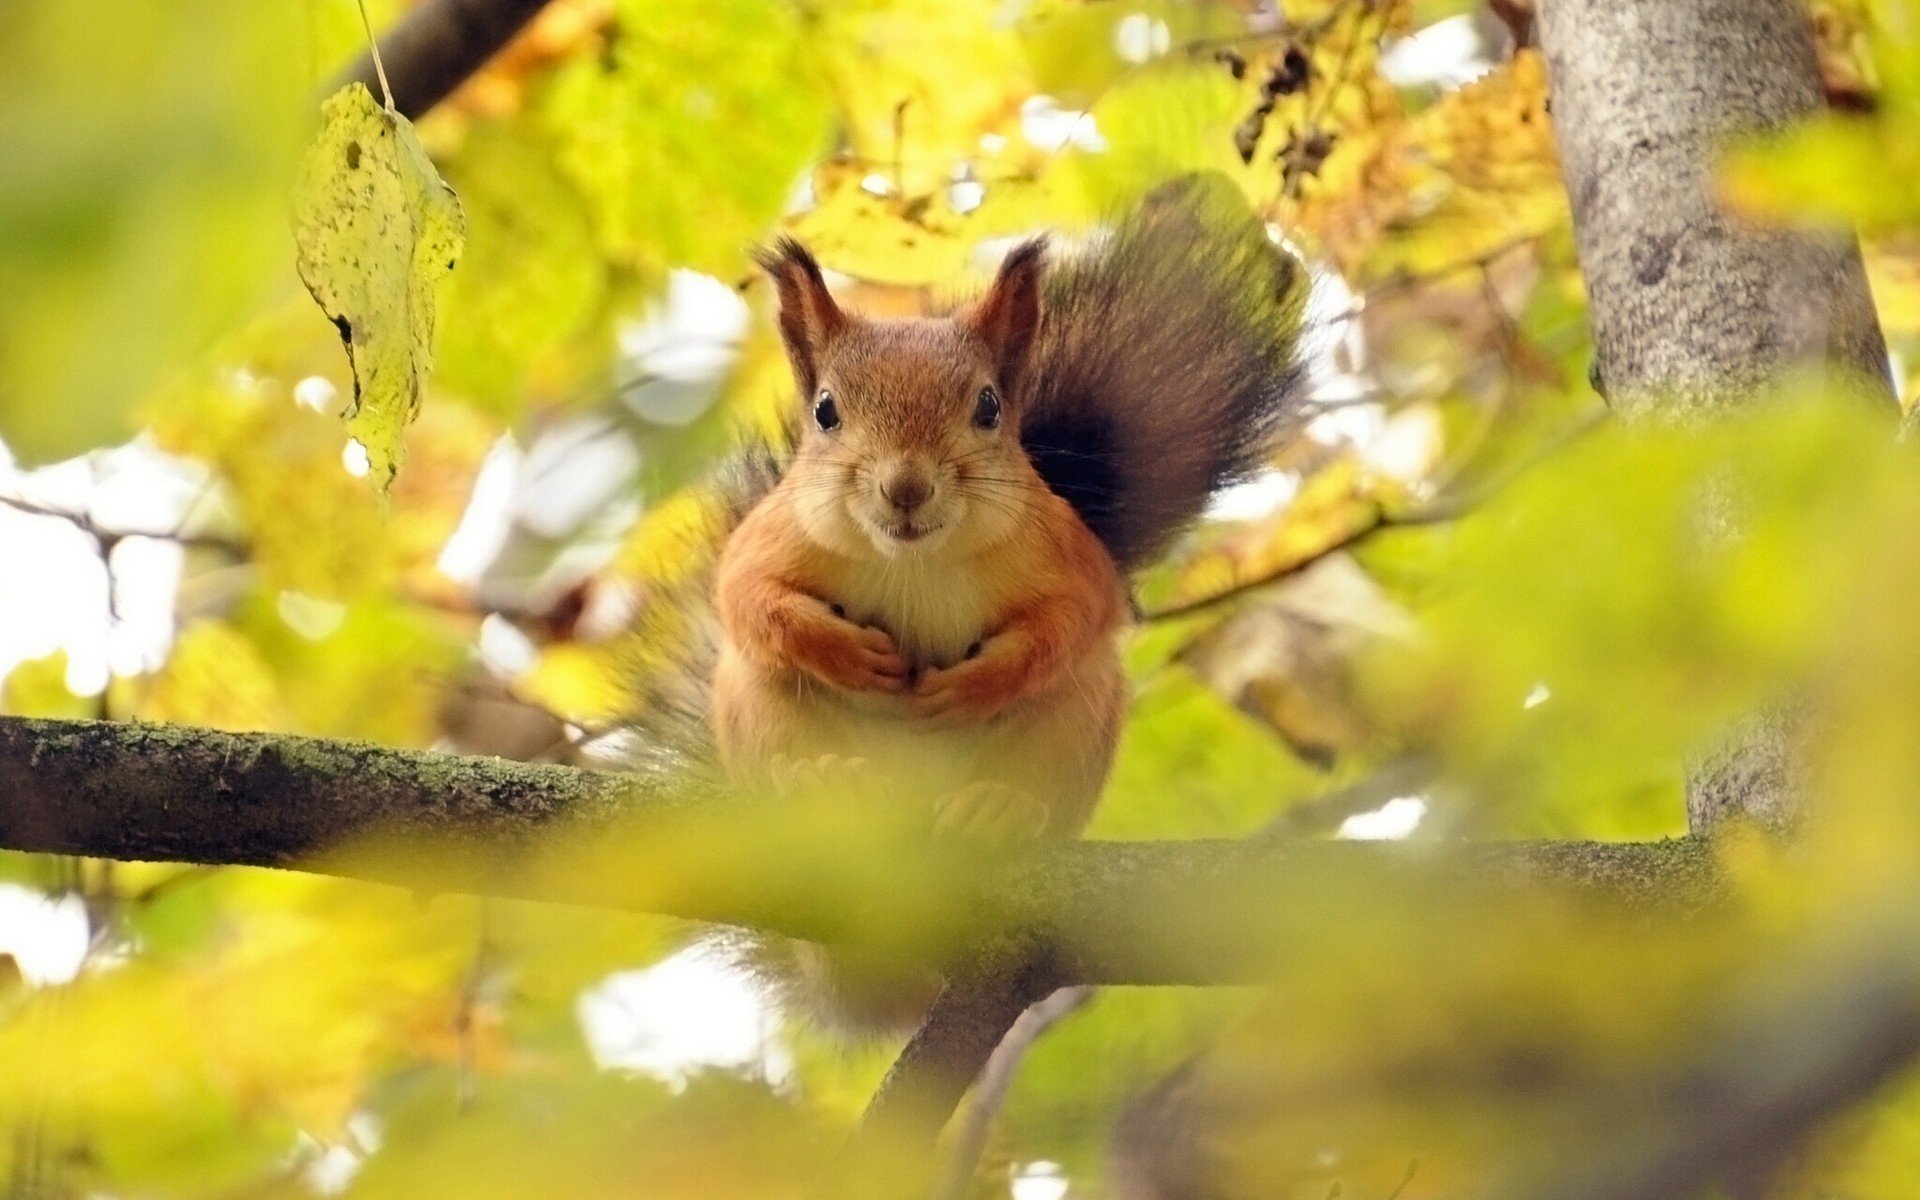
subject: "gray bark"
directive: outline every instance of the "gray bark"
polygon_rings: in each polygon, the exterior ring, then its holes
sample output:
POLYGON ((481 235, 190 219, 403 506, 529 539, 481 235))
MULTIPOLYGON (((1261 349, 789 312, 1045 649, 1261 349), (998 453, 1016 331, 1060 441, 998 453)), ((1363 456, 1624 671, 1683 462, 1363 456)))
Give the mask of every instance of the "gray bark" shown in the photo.
MULTIPOLYGON (((1745 227, 1715 204, 1713 174, 1717 153, 1736 135, 1782 127, 1817 110, 1822 97, 1809 21, 1800 0, 1550 0, 1542 6, 1540 34, 1548 65, 1554 119, 1592 315, 1597 381, 1614 408, 1632 419, 1687 420, 1738 406, 1784 368, 1824 362, 1895 414, 1887 353, 1853 237, 1745 227)), ((1798 817, 1800 786, 1794 767, 1794 709, 1785 705, 1744 723, 1692 764, 1688 789, 1689 828, 1701 835, 1732 814, 1784 828, 1798 817)))

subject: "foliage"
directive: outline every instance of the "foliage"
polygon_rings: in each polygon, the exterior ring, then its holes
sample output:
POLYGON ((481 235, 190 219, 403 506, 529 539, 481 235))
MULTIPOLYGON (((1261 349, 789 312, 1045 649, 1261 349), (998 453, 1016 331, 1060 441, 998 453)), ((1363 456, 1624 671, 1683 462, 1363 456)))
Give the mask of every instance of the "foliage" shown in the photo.
MULTIPOLYGON (((1580 896, 1318 887, 1295 909, 1246 913, 1246 933, 1274 949, 1258 990, 1105 989, 1025 1060, 974 1186, 987 1197, 1036 1160, 1063 1164, 1075 1196, 1125 1195, 1167 1172, 1202 1171, 1226 1196, 1431 1198, 1509 1194, 1560 1164, 1687 1129, 1690 1080, 1758 1092, 1786 1058, 1715 1053, 1743 1019, 1822 1016, 1789 1002, 1856 956, 1912 983, 1916 649, 1908 618, 1920 507, 1906 450, 1814 378, 1789 384, 1759 418, 1711 430, 1622 432, 1596 421, 1585 314, 1539 54, 1506 47, 1465 0, 1287 0, 1276 9, 1224 0, 833 0, 823 3, 555 0, 517 41, 414 130, 361 88, 319 99, 360 42, 351 0, 269 5, 121 1, 107 31, 87 6, 26 0, 0 16, 0 494, 68 517, 7 512, 85 543, 79 587, 122 599, 135 550, 163 555, 162 637, 97 681, 75 670, 99 645, 22 643, 0 696, 4 711, 262 729, 602 764, 690 628, 679 599, 712 557, 710 468, 738 427, 765 424, 789 386, 746 250, 778 229, 807 239, 853 305, 912 314, 983 279, 994 243, 1041 226, 1081 235, 1174 174, 1218 171, 1316 267, 1314 413, 1303 435, 1139 585, 1144 618, 1125 647, 1136 697, 1096 836, 1175 839, 1336 832, 1397 798, 1424 804, 1411 859, 1453 835, 1651 838, 1680 833, 1686 757, 1737 714, 1817 683, 1829 706, 1812 744, 1823 825, 1791 860, 1754 839, 1721 846, 1731 899, 1693 922, 1609 911, 1580 896), (103 448, 126 441, 198 482, 116 500, 103 448), (1418 71, 1410 46, 1477 29, 1474 79, 1418 71), (1707 537, 1701 511, 1741 496, 1744 538, 1707 537)), ((893 1047, 849 1048, 801 1022, 765 1017, 748 1050, 674 1065, 592 1044, 594 1003, 650 997, 627 1023, 642 1044, 706 1013, 634 987, 633 971, 676 969, 700 934, 662 918, 429 894, 296 874, 0 857, 0 901, 84 898, 87 958, 75 978, 44 981, 1 923, 0 1169, 17 1196, 791 1195, 847 1166, 838 1150, 893 1047)), ((1859 223, 1884 324, 1901 363, 1920 364, 1920 208, 1901 165, 1920 159, 1920 13, 1904 0, 1817 2, 1829 90, 1866 103, 1728 153, 1721 189, 1752 220, 1859 223)), ((538 865, 646 893, 789 846, 826 845, 795 877, 891 897, 850 939, 921 950, 965 924, 954 880, 912 876, 865 817, 807 810, 780 821, 557 851, 538 865)), ((1827 1132, 1779 1195, 1906 1196, 1920 1141, 1911 1079, 1827 1132)), ((918 1159, 841 1185, 846 1195, 922 1194, 918 1159)), ((51 563, 0 578, 0 606, 51 563)), ((113 642, 135 623, 102 599, 113 642)))
POLYGON ((346 415, 348 427, 370 458, 370 469, 384 490, 397 471, 401 432, 416 414, 431 363, 435 282, 454 269, 465 238, 465 219, 457 198, 434 169, 407 119, 378 106, 365 85, 350 84, 324 104, 320 131, 305 158, 296 184, 294 221, 300 276, 339 331, 354 373, 354 394, 346 415))

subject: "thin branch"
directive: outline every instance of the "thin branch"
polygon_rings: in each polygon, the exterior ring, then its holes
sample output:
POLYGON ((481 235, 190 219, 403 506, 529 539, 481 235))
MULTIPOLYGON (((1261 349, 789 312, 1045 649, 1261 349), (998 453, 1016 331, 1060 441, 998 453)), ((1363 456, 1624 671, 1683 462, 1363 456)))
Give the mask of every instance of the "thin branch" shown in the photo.
POLYGON ((411 119, 419 118, 477 72, 546 6, 547 0, 425 0, 410 10, 378 43, 379 62, 371 52, 361 57, 338 82, 360 81, 370 89, 384 86, 380 64, 384 63, 386 80, 391 83, 390 106, 411 119))
POLYGON ((1356 520, 1347 531, 1313 552, 1279 568, 1239 582, 1199 598, 1160 607, 1143 613, 1140 618, 1144 622, 1170 621, 1209 611, 1251 593, 1295 577, 1331 555, 1350 549, 1385 529, 1432 522, 1426 520, 1389 515, 1376 504, 1371 519, 1356 520))
POLYGON ((188 533, 179 528, 168 530, 125 529, 100 525, 90 514, 52 507, 14 495, 0 494, 0 505, 27 515, 61 520, 70 524, 94 540, 105 553, 123 540, 140 539, 168 542, 192 548, 212 549, 243 559, 249 555, 250 548, 244 541, 218 535, 188 533))
POLYGON ((995 1123, 1026 1053, 1055 1025, 1087 1004, 1096 990, 1085 986, 1065 987, 1025 1010, 989 1057, 976 1084, 974 1096, 955 1135, 949 1155, 947 1176, 940 1195, 941 1200, 965 1200, 995 1123))
POLYGON ((1308 555, 1269 572, 1236 583, 1209 595, 1147 611, 1139 618, 1146 623, 1173 620, 1204 612, 1298 575, 1329 556, 1353 548, 1381 531, 1436 525, 1455 521, 1467 516, 1544 461, 1605 422, 1609 414, 1603 409, 1590 412, 1536 453, 1479 485, 1447 492, 1420 506, 1392 513, 1376 503, 1372 520, 1359 520, 1342 535, 1308 555))

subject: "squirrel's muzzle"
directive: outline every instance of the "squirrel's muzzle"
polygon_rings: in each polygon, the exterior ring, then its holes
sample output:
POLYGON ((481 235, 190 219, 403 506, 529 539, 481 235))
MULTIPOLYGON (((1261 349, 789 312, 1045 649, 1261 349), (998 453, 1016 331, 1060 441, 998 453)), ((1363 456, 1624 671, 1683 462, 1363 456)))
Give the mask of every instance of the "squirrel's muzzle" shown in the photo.
POLYGON ((881 496, 893 509, 902 515, 910 515, 930 498, 933 490, 933 481, 926 469, 914 464, 900 464, 881 475, 879 486, 881 496))

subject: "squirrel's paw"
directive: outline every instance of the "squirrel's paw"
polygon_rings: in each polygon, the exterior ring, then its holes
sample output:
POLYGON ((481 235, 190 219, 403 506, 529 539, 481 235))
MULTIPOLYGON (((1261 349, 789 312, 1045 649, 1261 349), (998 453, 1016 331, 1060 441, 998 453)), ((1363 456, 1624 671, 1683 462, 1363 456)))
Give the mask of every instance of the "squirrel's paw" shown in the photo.
POLYGON ((990 669, 974 658, 944 669, 924 671, 915 685, 912 700, 914 714, 935 727, 948 727, 986 721, 1000 714, 1018 695, 1002 671, 990 669))
POLYGON ((814 757, 776 756, 765 767, 768 783, 778 795, 787 796, 826 791, 870 793, 879 786, 880 776, 868 759, 828 754, 814 757))
POLYGON ((935 804, 935 829, 937 833, 1007 840, 1037 836, 1045 829, 1047 814, 1045 807, 1031 792, 1007 784, 991 781, 976 781, 941 797, 935 804))
POLYGON ((829 683, 854 691, 899 691, 905 687, 910 667, 891 637, 882 629, 858 625, 836 618, 823 635, 816 638, 805 658, 811 670, 829 683))

